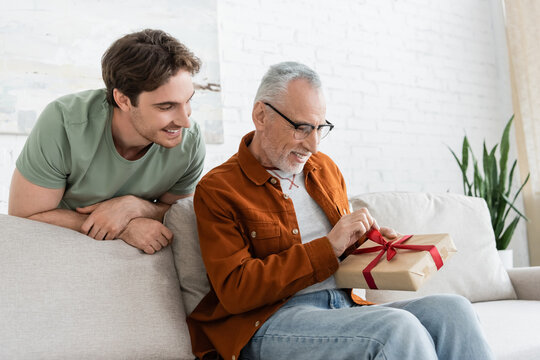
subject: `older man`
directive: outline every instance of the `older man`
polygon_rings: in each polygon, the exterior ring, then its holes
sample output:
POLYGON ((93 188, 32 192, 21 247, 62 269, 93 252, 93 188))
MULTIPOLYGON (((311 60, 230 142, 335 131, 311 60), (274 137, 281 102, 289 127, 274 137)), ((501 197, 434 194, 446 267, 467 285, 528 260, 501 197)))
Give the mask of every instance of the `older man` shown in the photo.
MULTIPOLYGON (((317 151, 319 143, 332 129, 333 125, 325 119, 325 102, 319 78, 315 72, 302 64, 287 62, 272 66, 263 79, 256 96, 252 115, 256 130, 242 138, 238 153, 222 165, 209 172, 197 186, 194 201, 202 253, 212 289, 188 318, 194 352, 201 358, 211 358, 217 353, 225 359, 447 359, 492 359, 491 351, 484 339, 470 303, 462 297, 450 295, 434 296, 408 301, 372 306, 360 299, 352 300, 348 292, 337 288, 333 276, 339 264, 339 257, 359 240, 376 222, 365 208, 350 214, 344 180, 337 166, 325 155, 317 151)), ((396 237, 394 230, 380 228, 387 237, 396 237)))

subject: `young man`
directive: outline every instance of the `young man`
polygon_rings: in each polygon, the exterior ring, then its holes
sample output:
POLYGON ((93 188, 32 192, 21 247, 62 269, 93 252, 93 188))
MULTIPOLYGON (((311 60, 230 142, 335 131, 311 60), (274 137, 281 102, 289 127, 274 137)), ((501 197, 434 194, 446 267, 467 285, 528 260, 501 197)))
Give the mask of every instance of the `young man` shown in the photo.
POLYGON ((119 239, 150 254, 169 244, 173 233, 162 224, 163 215, 174 201, 192 194, 203 169, 205 149, 199 126, 190 121, 191 110, 190 103, 194 90, 191 77, 200 70, 200 60, 175 38, 159 30, 147 30, 126 35, 114 42, 102 57, 102 75, 107 89, 92 90, 65 96, 54 101, 45 108, 32 131, 17 161, 10 188, 9 214, 45 222, 77 230, 97 240, 119 239))
MULTIPOLYGON (((256 130, 243 138, 237 154, 205 176, 197 186, 194 199, 201 250, 211 286, 210 291, 188 318, 194 353, 201 358, 213 358, 217 353, 225 359, 381 359, 408 360, 439 359, 480 360, 493 358, 470 303, 462 297, 453 295, 440 295, 389 304, 370 306, 363 300, 353 301, 348 292, 337 288, 333 276, 344 252, 360 240, 366 231, 377 224, 366 208, 350 213, 344 180, 339 170, 330 158, 318 151, 319 142, 334 126, 325 119, 326 108, 319 78, 310 68, 297 63, 281 63, 271 67, 263 79, 256 96, 252 115, 256 130)), ((389 228, 380 228, 387 237, 394 238, 397 234, 389 228)))

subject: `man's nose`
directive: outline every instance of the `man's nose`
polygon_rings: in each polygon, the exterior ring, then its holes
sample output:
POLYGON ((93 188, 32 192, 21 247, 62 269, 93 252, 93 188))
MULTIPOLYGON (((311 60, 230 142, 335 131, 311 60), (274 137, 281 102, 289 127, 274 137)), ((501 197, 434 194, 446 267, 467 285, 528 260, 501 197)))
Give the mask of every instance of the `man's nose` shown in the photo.
POLYGON ((175 125, 180 126, 185 128, 189 128, 190 126, 190 121, 189 117, 191 113, 190 109, 187 107, 180 107, 175 115, 173 122, 175 125))
POLYGON ((305 148, 311 152, 312 154, 316 154, 318 152, 318 148, 320 141, 320 135, 319 130, 318 132, 316 128, 304 139, 303 143, 305 148))

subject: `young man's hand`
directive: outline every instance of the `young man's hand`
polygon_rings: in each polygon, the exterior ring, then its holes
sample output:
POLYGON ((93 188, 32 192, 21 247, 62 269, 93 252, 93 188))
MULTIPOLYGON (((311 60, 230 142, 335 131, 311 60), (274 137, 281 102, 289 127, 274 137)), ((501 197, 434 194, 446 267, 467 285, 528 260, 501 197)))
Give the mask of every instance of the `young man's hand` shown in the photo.
POLYGON ((142 216, 145 214, 147 208, 153 205, 149 202, 131 195, 124 196, 111 199, 81 208, 76 209, 78 213, 89 215, 81 227, 81 232, 97 240, 109 240, 116 239, 132 219, 142 216))
POLYGON ((126 228, 120 233, 118 237, 127 243, 143 251, 148 254, 153 254, 170 244, 173 239, 173 233, 159 221, 147 218, 135 218, 129 222, 126 228))

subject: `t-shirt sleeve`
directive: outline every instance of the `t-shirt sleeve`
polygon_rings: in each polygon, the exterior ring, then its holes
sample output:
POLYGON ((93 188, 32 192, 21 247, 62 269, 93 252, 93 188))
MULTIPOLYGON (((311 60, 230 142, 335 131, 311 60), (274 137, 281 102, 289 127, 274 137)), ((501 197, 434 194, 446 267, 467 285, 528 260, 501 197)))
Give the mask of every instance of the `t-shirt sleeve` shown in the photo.
POLYGON ((70 153, 69 142, 65 130, 62 112, 56 103, 50 103, 43 111, 28 137, 23 149, 16 162, 16 166, 19 171, 26 179, 32 183, 43 187, 56 189, 65 187, 70 165, 70 153))
POLYGON ((185 195, 194 193, 197 184, 201 176, 203 171, 206 152, 205 144, 198 124, 193 123, 193 129, 190 129, 191 134, 188 135, 195 137, 190 153, 190 162, 187 169, 183 175, 167 192, 177 195, 185 195))

